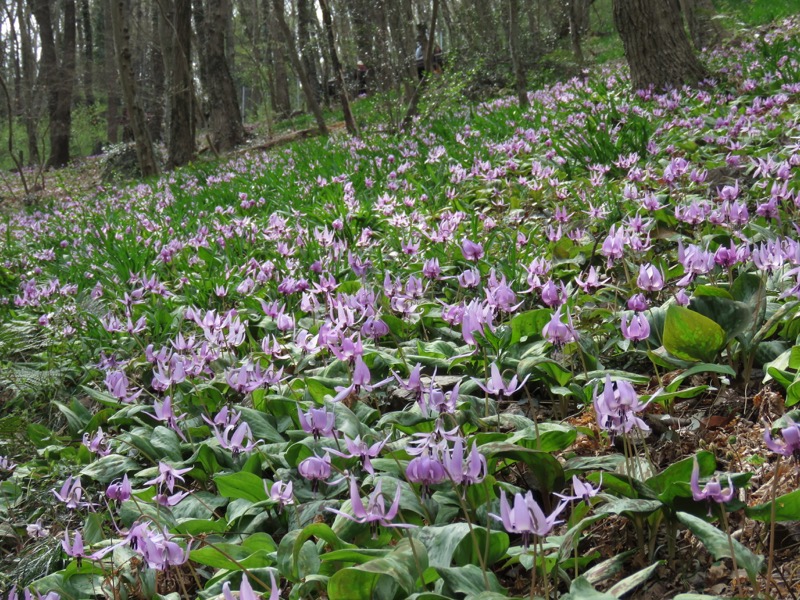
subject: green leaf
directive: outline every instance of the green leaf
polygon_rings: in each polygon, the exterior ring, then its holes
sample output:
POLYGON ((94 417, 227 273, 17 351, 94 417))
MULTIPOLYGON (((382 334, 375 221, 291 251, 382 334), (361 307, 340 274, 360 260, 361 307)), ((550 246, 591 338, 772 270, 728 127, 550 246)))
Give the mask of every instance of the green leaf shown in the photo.
POLYGON ((711 297, 720 297, 731 300, 735 299, 728 290, 717 286, 707 285, 697 285, 692 293, 696 297, 700 296, 711 297))
POLYGON ((677 305, 671 305, 667 310, 663 343, 666 350, 679 359, 712 362, 725 344, 725 332, 716 322, 690 309, 677 305))
POLYGON ((100 458, 81 470, 81 474, 89 477, 101 483, 105 484, 109 483, 115 479, 121 478, 127 472, 132 470, 139 469, 139 464, 135 461, 127 457, 117 454, 110 454, 100 458))
POLYGON ((533 486, 542 493, 551 493, 562 488, 564 483, 564 474, 562 466, 554 456, 546 452, 525 448, 515 444, 503 442, 490 442, 478 448, 479 452, 492 459, 508 459, 523 462, 529 467, 529 473, 534 481, 533 486))
POLYGON ((730 290, 731 294, 734 299, 751 307, 751 310, 755 308, 759 298, 762 294, 764 284, 762 278, 753 273, 741 273, 734 281, 730 290))
POLYGON ((245 499, 254 503, 261 501, 266 500, 268 497, 264 488, 264 483, 263 479, 249 472, 241 471, 233 474, 219 474, 214 477, 214 481, 217 487, 219 494, 227 498, 236 499, 245 499))
POLYGON ((677 519, 691 530, 694 535, 703 543, 708 551, 717 559, 725 557, 733 558, 730 551, 731 544, 738 565, 746 570, 750 580, 754 581, 762 569, 764 561, 763 557, 756 555, 736 540, 731 540, 726 534, 702 519, 683 512, 677 512, 677 519))
POLYGON ((244 540, 241 545, 229 543, 219 543, 209 544, 190 552, 190 559, 198 563, 221 569, 237 570, 270 566, 273 562, 269 555, 277 549, 277 545, 267 533, 256 533, 244 540))
POLYGON ((656 561, 655 563, 619 581, 608 590, 608 593, 618 597, 620 597, 636 588, 650 578, 657 568, 661 565, 663 561, 656 561))
POLYGON ((662 502, 655 500, 627 498, 622 498, 611 501, 601 506, 596 510, 597 514, 649 514, 663 508, 662 502))
POLYGON ((156 454, 159 458, 166 457, 175 462, 181 462, 182 456, 180 446, 180 440, 177 434, 172 430, 162 426, 156 426, 149 440, 153 447, 161 452, 156 454))
POLYGON ((587 570, 583 575, 590 584, 595 585, 613 577, 623 569, 628 558, 629 558, 637 552, 636 550, 628 550, 603 561, 587 570))
MULTIPOLYGON (((455 558, 456 564, 461 566, 478 562, 476 551, 483 553, 487 547, 487 529, 474 525, 470 534, 470 526, 466 523, 451 523, 446 525, 422 527, 412 531, 413 537, 423 543, 427 550, 431 566, 436 567, 449 567, 455 558)), ((503 557, 509 546, 509 540, 508 535, 500 531, 491 531, 488 543, 488 555, 487 564, 492 564, 503 557)))
MULTIPOLYGON (((671 485, 677 482, 689 482, 694 464, 694 457, 689 457, 671 465, 657 475, 646 480, 646 484, 659 494, 668 490, 671 485)), ((713 474, 716 467, 716 462, 712 453, 706 451, 702 451, 697 454, 697 459, 701 477, 709 476, 713 474)))
POLYGON ((737 374, 734 369, 727 365, 722 365, 711 363, 702 363, 682 372, 665 387, 665 392, 675 392, 679 388, 681 383, 687 379, 699 373, 713 373, 735 377, 737 374))
POLYGON ((459 567, 439 567, 436 569, 444 583, 443 592, 447 595, 459 594, 472 595, 476 595, 486 591, 501 593, 505 592, 494 573, 490 571, 484 573, 480 567, 476 565, 466 565, 459 567), (485 586, 488 582, 489 589, 485 586))
POLYGON ((785 405, 788 407, 794 406, 800 402, 800 379, 796 379, 787 389, 785 405))
POLYGON ((744 332, 751 326, 753 317, 753 309, 746 304, 727 298, 716 296, 695 296, 689 304, 690 309, 714 321, 726 332, 726 342, 744 332))
POLYGON ((522 338, 541 337, 543 329, 551 318, 552 312, 548 309, 536 309, 514 315, 509 324, 511 329, 511 345, 516 344, 522 340, 522 338))
POLYGON ((394 597, 398 587, 403 589, 406 596, 415 590, 417 581, 428 567, 428 557, 424 546, 420 541, 404 539, 386 556, 369 561, 360 565, 339 570, 330 578, 327 591, 329 600, 357 600, 390 599, 394 597))
POLYGON ((516 443, 524 447, 545 452, 555 452, 563 450, 572 445, 575 441, 578 433, 575 428, 557 423, 548 423, 546 422, 534 427, 528 427, 514 434, 505 441, 508 443, 516 443))
MULTIPOLYGON (((780 496, 775 499, 775 522, 800 521, 800 490, 796 490, 787 494, 780 496)), ((762 504, 745 508, 745 514, 749 517, 755 520, 769 523, 772 517, 772 502, 762 504)))
POLYGON ((606 593, 597 591, 584 576, 580 576, 573 580, 570 586, 570 592, 562 597, 565 600, 619 600, 616 596, 606 593))

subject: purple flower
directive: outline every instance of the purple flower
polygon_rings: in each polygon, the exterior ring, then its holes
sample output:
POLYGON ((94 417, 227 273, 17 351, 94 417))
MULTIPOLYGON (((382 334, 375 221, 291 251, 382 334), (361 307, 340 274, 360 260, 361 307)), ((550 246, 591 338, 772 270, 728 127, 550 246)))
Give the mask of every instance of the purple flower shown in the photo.
POLYGON ((649 305, 647 300, 645 296, 641 293, 637 293, 627 300, 627 306, 630 310, 638 312, 642 312, 648 309, 649 305))
POLYGON ((6 456, 0 456, 0 472, 5 472, 9 473, 14 471, 17 465, 11 459, 6 456))
POLYGON ((126 473, 120 482, 115 481, 111 483, 106 490, 106 496, 110 499, 115 500, 119 502, 123 502, 131 498, 132 490, 130 482, 126 473))
MULTIPOLYGON (((158 570, 164 570, 171 566, 182 565, 189 559, 190 545, 183 549, 166 530, 160 531, 151 531, 148 525, 139 523, 132 527, 126 539, 132 549, 140 554, 149 567, 158 570)), ((102 551, 108 551, 107 547, 102 551)))
POLYGON ((192 470, 192 467, 187 467, 183 469, 176 469, 170 465, 160 461, 158 466, 159 470, 159 475, 155 478, 149 481, 145 482, 145 485, 153 485, 164 486, 168 489, 170 493, 174 492, 174 487, 177 480, 184 482, 182 475, 192 470))
POLYGON ((298 466, 298 471, 302 477, 312 482, 312 491, 315 493, 318 487, 319 481, 329 479, 331 472, 331 462, 330 455, 326 453, 324 458, 320 458, 316 454, 303 460, 298 466))
POLYGON ((637 286, 644 291, 651 292, 657 292, 664 288, 664 276, 660 269, 649 263, 641 264, 637 279, 637 286))
MULTIPOLYGON (((703 501, 714 502, 720 504, 729 502, 733 498, 735 491, 731 478, 728 475, 728 488, 723 491, 722 487, 716 477, 712 478, 701 491, 699 484, 699 479, 700 471, 697 459, 695 456, 690 483, 693 499, 696 501, 703 501)), ((709 514, 712 508, 709 505, 709 514)))
POLYGON ((79 478, 71 476, 65 480, 60 492, 52 491, 55 497, 66 504, 66 507, 71 510, 84 507, 89 507, 93 506, 92 504, 81 500, 83 493, 83 489, 79 478))
POLYGON ((488 394, 497 396, 501 399, 505 397, 509 397, 523 387, 529 376, 526 376, 524 380, 518 384, 516 375, 514 375, 510 382, 506 385, 495 361, 490 365, 491 377, 485 384, 474 378, 473 379, 481 389, 488 394))
POLYGON ((221 433, 215 426, 214 431, 214 435, 221 447, 231 451, 234 457, 242 453, 249 453, 256 447, 261 440, 257 441, 253 441, 252 433, 249 426, 246 422, 242 422, 234 429, 233 425, 226 426, 221 433))
POLYGON ((424 276, 430 279, 438 279, 441 275, 441 267, 440 269, 438 258, 433 258, 425 261, 423 265, 422 272, 424 276))
POLYGON ((154 401, 153 413, 143 411, 144 413, 158 421, 164 422, 171 429, 176 432, 181 439, 187 441, 177 422, 186 416, 186 412, 177 416, 173 410, 171 396, 166 396, 163 402, 154 401))
POLYGON ((407 466, 406 471, 406 478, 411 483, 418 483, 422 485, 421 497, 426 497, 428 487, 443 482, 447 477, 447 473, 442 463, 438 460, 428 455, 421 455, 411 460, 407 466))
MULTIPOLYGON (((226 581, 223 585, 223 596, 224 600, 234 600, 238 597, 239 600, 260 600, 263 596, 255 593, 246 575, 243 575, 239 590, 238 596, 234 596, 230 589, 230 582, 226 581)), ((275 578, 274 573, 270 571, 271 588, 269 600, 279 600, 279 594, 280 588, 277 584, 275 578)))
POLYGON ((614 435, 622 433, 627 433, 636 428, 642 431, 649 431, 649 426, 636 414, 643 410, 656 396, 658 392, 652 396, 648 403, 641 403, 638 396, 630 382, 624 380, 612 382, 610 375, 607 374, 602 394, 598 394, 598 390, 596 386, 593 395, 593 403, 596 413, 599 426, 614 435))
POLYGON ((561 347, 568 343, 578 340, 578 335, 573 326, 571 316, 567 313, 567 323, 563 323, 561 319, 561 312, 563 307, 559 306, 555 311, 549 322, 545 326, 542 331, 542 336, 556 347, 561 347))
POLYGON ((484 254, 483 246, 479 243, 473 242, 466 238, 463 238, 461 245, 461 250, 465 259, 471 261, 476 261, 482 258, 484 254))
POLYGON ((41 519, 39 519, 34 523, 26 525, 26 532, 30 537, 35 538, 44 538, 49 536, 49 529, 43 526, 41 519))
POLYGON ((487 472, 487 462, 485 457, 478 451, 476 443, 474 442, 465 464, 464 457, 464 452, 463 439, 459 437, 455 442, 451 453, 443 453, 443 465, 448 476, 455 484, 472 485, 479 483, 484 480, 487 472))
POLYGON ((336 438, 335 427, 335 414, 324 409, 311 408, 306 414, 302 412, 298 403, 297 410, 301 428, 307 433, 312 434, 315 440, 319 440, 321 437, 336 438))
POLYGON ((344 439, 347 450, 347 453, 331 449, 327 450, 332 454, 347 458, 356 458, 360 460, 362 468, 370 474, 374 474, 374 470, 371 463, 371 459, 378 457, 381 451, 388 440, 388 438, 381 440, 370 445, 359 436, 357 436, 354 440, 345 435, 344 439))
POLYGON ((128 391, 129 381, 124 371, 107 371, 105 379, 105 383, 109 393, 122 403, 129 403, 136 399, 142 393, 142 389, 131 395, 128 391))
POLYGON ((500 508, 501 512, 500 516, 490 513, 491 517, 501 522, 508 533, 521 534, 523 541, 523 546, 528 549, 531 534, 538 536, 543 536, 548 534, 556 524, 561 523, 556 519, 566 506, 567 502, 561 502, 550 515, 546 516, 540 506, 535 500, 530 490, 524 496, 520 493, 515 493, 513 507, 509 504, 505 490, 501 490, 500 508))
POLYGON ((642 341, 647 339, 650 335, 650 325, 643 313, 639 312, 633 314, 629 325, 627 321, 627 316, 623 314, 621 324, 621 330, 624 338, 633 341, 642 341))
POLYGON ((441 389, 434 385, 435 374, 431 381, 430 387, 424 392, 423 397, 419 404, 422 414, 427 417, 432 410, 440 414, 444 413, 453 414, 455 411, 458 399, 460 387, 460 382, 459 380, 450 392, 446 393, 441 389))
POLYGON ((567 501, 572 500, 582 500, 588 504, 590 499, 591 498, 596 496, 600 490, 602 483, 602 473, 600 481, 597 487, 593 487, 589 482, 584 482, 579 479, 577 475, 573 475, 572 482, 573 494, 569 495, 555 494, 560 498, 567 501))
POLYGON ((82 559, 87 557, 84 551, 84 545, 81 533, 76 530, 72 543, 70 543, 68 531, 65 530, 64 534, 64 538, 61 543, 64 551, 67 556, 77 559, 79 564, 82 559))
MULTIPOLYGON (((286 505, 294 504, 293 491, 293 482, 289 481, 288 483, 281 481, 275 481, 268 493, 270 499, 278 503, 279 507, 279 513, 286 505)), ((266 490, 266 481, 265 483, 265 492, 266 490)))
POLYGON ((391 522, 398 513, 402 489, 398 482, 395 495, 390 507, 386 510, 384 499, 381 488, 383 479, 379 479, 367 501, 367 506, 365 507, 359 493, 358 483, 354 477, 350 477, 350 497, 353 515, 329 507, 327 510, 357 523, 370 523, 371 527, 378 524, 388 527, 410 527, 405 524, 395 524, 391 522))
POLYGON ((783 443, 774 440, 771 435, 771 429, 767 427, 764 433, 764 440, 768 448, 772 451, 787 457, 791 456, 800 461, 800 424, 794 422, 788 417, 784 418, 789 423, 787 427, 781 429, 781 434, 783 439, 783 443))
POLYGON ((587 293, 591 293, 600 288, 608 282, 610 278, 601 278, 598 273, 595 267, 591 266, 588 270, 584 279, 582 280, 576 276, 575 281, 579 287, 587 293))

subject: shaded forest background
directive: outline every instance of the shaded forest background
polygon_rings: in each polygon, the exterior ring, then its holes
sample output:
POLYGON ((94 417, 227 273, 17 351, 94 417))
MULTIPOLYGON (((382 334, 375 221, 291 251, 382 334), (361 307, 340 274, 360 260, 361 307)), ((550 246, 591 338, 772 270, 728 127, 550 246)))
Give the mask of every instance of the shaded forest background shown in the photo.
MULTIPOLYGON (((352 134, 361 126, 400 127, 421 93, 418 45, 423 49, 422 61, 431 72, 440 48, 444 73, 437 80, 436 95, 458 101, 486 99, 505 92, 528 90, 544 82, 576 76, 586 67, 624 56, 611 0, 110 0, 3 0, 0 36, 0 167, 4 170, 31 168, 26 187, 35 185, 37 167, 60 167, 77 158, 99 154, 122 142, 133 142, 140 171, 146 175, 187 163, 201 152, 220 153, 244 142, 247 136, 270 136, 281 130, 308 126, 313 116, 323 132, 327 121, 344 119, 352 134), (349 103, 362 103, 357 124, 349 103)), ((754 2, 745 0, 676 0, 674 10, 696 50, 718 42, 722 31, 736 27, 741 14, 763 23, 799 8, 790 2, 754 2)), ((619 0, 616 6, 637 3, 619 0)))

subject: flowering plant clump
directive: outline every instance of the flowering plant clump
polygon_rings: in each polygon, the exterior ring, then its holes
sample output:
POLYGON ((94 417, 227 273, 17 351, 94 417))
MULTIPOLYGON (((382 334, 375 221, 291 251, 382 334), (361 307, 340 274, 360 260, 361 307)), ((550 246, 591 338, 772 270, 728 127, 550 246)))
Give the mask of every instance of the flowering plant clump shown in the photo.
POLYGON ((417 120, 400 136, 378 129, 356 138, 343 135, 187 167, 151 181, 58 200, 35 211, 9 211, 0 224, 0 394, 10 413, 0 419, 0 508, 8 550, 0 558, 0 587, 14 598, 327 598, 331 599, 623 595, 660 572, 677 593, 696 593, 694 569, 732 558, 731 584, 745 571, 752 587, 740 595, 774 594, 777 569, 788 582, 794 567, 764 560, 769 544, 751 535, 753 522, 800 520, 795 459, 800 455, 798 320, 800 303, 800 121, 798 117, 800 24, 795 18, 704 57, 718 77, 694 88, 630 90, 627 72, 613 65, 529 93, 529 109, 508 96, 417 120), (612 584, 602 578, 622 569, 627 577, 612 584), (760 429, 785 411, 781 427, 760 429))

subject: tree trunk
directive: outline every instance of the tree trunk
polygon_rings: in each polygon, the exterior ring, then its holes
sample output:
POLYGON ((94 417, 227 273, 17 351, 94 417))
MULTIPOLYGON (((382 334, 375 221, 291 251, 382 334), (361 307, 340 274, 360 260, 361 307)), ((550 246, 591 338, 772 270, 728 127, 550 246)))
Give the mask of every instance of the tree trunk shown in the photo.
POLYGON ((160 0, 160 2, 149 7, 150 26, 147 37, 142 42, 148 47, 143 65, 148 74, 148 78, 143 82, 140 88, 150 136, 153 142, 158 142, 164 139, 163 128, 166 111, 165 107, 166 87, 166 71, 164 59, 165 55, 159 30, 163 15, 159 15, 164 3, 172 0, 160 0))
POLYGON ((351 110, 350 104, 345 83, 341 65, 339 61, 335 40, 332 19, 327 0, 319 0, 327 36, 330 55, 333 69, 338 82, 340 99, 342 106, 347 131, 353 136, 359 136, 358 128, 351 110))
POLYGON ((33 0, 32 10, 39 25, 41 43, 43 80, 47 89, 47 102, 50 121, 50 152, 47 162, 49 166, 58 167, 66 165, 69 161, 69 149, 71 125, 71 108, 73 81, 75 69, 75 0, 64 0, 64 27, 61 52, 62 60, 58 60, 50 11, 50 3, 46 0, 33 0))
POLYGON ((626 58, 630 68, 632 84, 635 90, 653 85, 656 89, 678 86, 682 84, 694 84, 708 76, 708 72, 695 55, 686 35, 680 13, 673 2, 646 0, 613 0, 613 8, 615 25, 622 39, 626 58))
POLYGON ((195 137, 191 64, 191 0, 164 0, 163 5, 166 9, 166 13, 161 20, 160 35, 162 42, 165 69, 167 73, 167 88, 169 112, 169 130, 167 167, 171 169, 189 162, 194 154, 194 141, 195 137))
POLYGON ((713 18, 716 13, 711 0, 680 0, 680 6, 686 20, 693 45, 698 51, 718 45, 726 35, 724 28, 720 25, 719 21, 713 18))
POLYGON ((316 46, 313 42, 312 37, 312 32, 314 28, 313 21, 317 17, 314 13, 312 0, 297 0, 297 37, 303 65, 308 75, 309 80, 314 88, 317 99, 320 100, 322 96, 322 87, 319 80, 318 68, 319 64, 319 57, 316 51, 316 46))
POLYGON ((284 9, 282 0, 272 0, 274 10, 277 24, 287 46, 291 63, 299 80, 308 105, 313 113, 319 129, 322 135, 327 135, 328 131, 321 108, 314 94, 314 91, 309 81, 299 57, 295 43, 285 19, 284 13, 284 9))
POLYGON ((205 83, 209 102, 209 115, 212 140, 217 152, 225 151, 242 143, 245 137, 237 91, 227 62, 225 45, 226 23, 225 8, 231 9, 229 3, 212 0, 207 4, 204 22, 205 28, 205 52, 207 79, 205 83))
POLYGON ((95 104, 93 76, 93 57, 94 47, 92 22, 89 4, 89 0, 81 0, 80 6, 81 14, 81 20, 83 32, 83 85, 85 102, 89 107, 95 104))
POLYGON ((17 0, 17 9, 20 25, 20 32, 23 80, 22 95, 24 108, 23 116, 26 132, 28 155, 28 164, 38 164, 40 160, 38 144, 37 117, 39 103, 35 101, 34 90, 36 83, 36 67, 30 30, 29 14, 22 0, 17 0))
POLYGON ((277 7, 271 1, 268 7, 270 40, 268 41, 270 74, 271 81, 270 90, 271 105, 274 112, 280 117, 287 118, 291 113, 291 101, 289 95, 289 89, 288 74, 286 68, 286 63, 288 59, 286 46, 276 14, 279 10, 283 15, 284 5, 282 0, 277 7))
POLYGON ((424 62, 428 75, 421 78, 414 91, 401 124, 401 129, 407 129, 411 124, 418 111, 419 102, 426 86, 431 77, 430 75, 432 67, 436 25, 439 7, 439 0, 433 0, 433 7, 432 11, 429 36, 427 40, 425 57, 424 62))
POLYGON ((519 46, 519 0, 508 0, 509 10, 509 45, 510 53, 515 79, 515 87, 520 108, 527 109, 530 105, 527 93, 527 85, 525 71, 521 60, 519 46))
POLYGON ((100 5, 103 12, 103 26, 102 47, 104 60, 103 65, 103 75, 107 101, 106 119, 107 133, 107 141, 111 144, 116 144, 119 139, 120 111, 119 79, 116 65, 115 50, 113 40, 113 27, 111 10, 109 5, 104 3, 100 5))
POLYGON ((569 33, 575 61, 581 66, 584 62, 584 58, 581 45, 581 38, 588 24, 588 2, 585 0, 567 0, 567 6, 569 21, 569 33))
POLYGON ((119 76, 129 123, 133 134, 140 170, 143 177, 148 177, 160 174, 142 107, 138 100, 130 44, 130 33, 126 16, 127 10, 127 0, 111 0, 111 14, 114 42, 119 70, 119 76))

